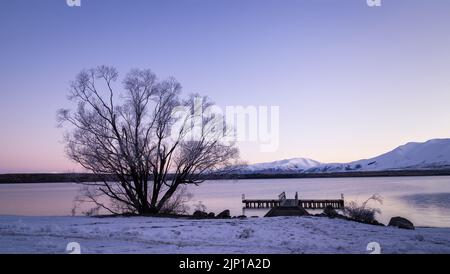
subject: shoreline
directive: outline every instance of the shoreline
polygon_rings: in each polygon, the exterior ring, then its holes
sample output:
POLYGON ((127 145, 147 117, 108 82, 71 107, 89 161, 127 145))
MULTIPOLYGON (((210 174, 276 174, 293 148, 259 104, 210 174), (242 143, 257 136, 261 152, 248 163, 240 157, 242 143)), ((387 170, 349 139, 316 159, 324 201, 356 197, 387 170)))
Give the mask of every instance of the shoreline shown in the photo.
MULTIPOLYGON (((338 220, 350 222, 364 225, 386 227, 390 227, 385 223, 380 223, 381 225, 370 224, 349 219, 348 220, 323 216, 317 216, 313 214, 305 216, 287 216, 275 217, 253 216, 242 218, 235 216, 228 218, 207 217, 201 218, 197 218, 190 215, 122 215, 95 215, 91 216, 81 215, 28 215, 6 214, 0 214, 0 219, 4 217, 19 218, 89 218, 101 220, 101 219, 130 218, 130 219, 139 218, 157 219, 161 219, 187 221, 206 221, 229 220, 227 221, 236 220, 253 220, 262 219, 285 218, 316 218, 323 219, 338 220)), ((436 226, 418 225, 414 225, 415 228, 424 229, 449 229, 450 233, 450 226, 436 226)))
MULTIPOLYGON (((298 179, 325 178, 348 178, 383 177, 415 177, 438 176, 450 176, 450 172, 449 168, 444 170, 400 170, 382 171, 360 172, 345 172, 323 173, 287 173, 267 174, 263 173, 247 174, 230 174, 203 176, 202 180, 232 180, 255 179, 290 179, 294 178, 298 179)), ((110 181, 114 180, 112 175, 106 174, 76 173, 9 173, 5 174, 0 174, 0 184, 21 184, 44 183, 78 183, 89 182, 110 181)))

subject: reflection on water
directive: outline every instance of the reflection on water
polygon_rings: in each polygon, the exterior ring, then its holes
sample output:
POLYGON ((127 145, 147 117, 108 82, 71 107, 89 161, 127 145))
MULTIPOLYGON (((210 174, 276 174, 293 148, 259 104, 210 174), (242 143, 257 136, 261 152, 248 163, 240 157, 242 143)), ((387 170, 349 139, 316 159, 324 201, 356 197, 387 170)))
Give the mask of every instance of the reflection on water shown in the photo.
MULTIPOLYGON (((189 191, 195 196, 189 204, 194 205, 200 201, 207 206, 207 210, 217 213, 225 209, 229 209, 233 215, 239 215, 243 213, 241 198, 242 194, 246 194, 246 198, 277 198, 280 192, 285 191, 288 197, 293 198, 297 191, 300 199, 318 198, 323 199, 337 199, 343 193, 347 202, 352 200, 363 201, 373 194, 378 192, 383 198, 383 204, 374 203, 370 205, 382 209, 382 214, 376 218, 386 224, 392 216, 402 216, 411 220, 417 226, 431 226, 450 227, 450 176, 441 176, 439 177, 388 177, 366 178, 326 178, 304 179, 276 179, 230 180, 207 181, 198 187, 190 186, 189 191)), ((73 204, 73 200, 81 186, 69 183, 60 183, 56 184, 24 184, 0 185, 0 214, 23 215, 70 215, 73 204)), ((266 210, 251 210, 244 211, 247 216, 255 215, 260 216, 264 215, 266 210)))
POLYGON ((406 202, 414 204, 415 207, 430 208, 437 208, 450 209, 450 193, 428 193, 426 194, 415 194, 402 196, 402 197, 406 202))
POLYGON ((420 194, 416 194, 406 195, 400 197, 410 208, 415 210, 410 210, 413 218, 422 220, 420 225, 429 226, 450 226, 450 209, 450 193, 424 193, 420 194))

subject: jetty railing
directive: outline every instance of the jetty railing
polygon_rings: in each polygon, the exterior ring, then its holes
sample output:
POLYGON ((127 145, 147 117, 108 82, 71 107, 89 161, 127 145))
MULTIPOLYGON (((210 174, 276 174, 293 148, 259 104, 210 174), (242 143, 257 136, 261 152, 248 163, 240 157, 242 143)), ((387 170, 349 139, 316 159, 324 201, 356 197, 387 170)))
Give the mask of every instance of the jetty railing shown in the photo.
MULTIPOLYGON (((340 199, 298 199, 298 206, 302 207, 306 209, 323 209, 329 206, 333 207, 335 209, 343 209, 345 204, 343 197, 340 199)), ((243 195, 242 203, 244 204, 244 208, 271 208, 281 206, 284 200, 278 199, 245 199, 245 195, 243 195)))

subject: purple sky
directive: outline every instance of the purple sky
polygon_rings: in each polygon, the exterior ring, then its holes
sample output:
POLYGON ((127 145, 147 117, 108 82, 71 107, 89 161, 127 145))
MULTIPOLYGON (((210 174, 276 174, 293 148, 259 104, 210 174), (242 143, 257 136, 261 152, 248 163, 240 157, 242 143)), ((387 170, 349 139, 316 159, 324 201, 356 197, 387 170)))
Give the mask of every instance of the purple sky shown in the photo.
POLYGON ((2 0, 0 13, 0 172, 40 172, 69 171, 78 168, 64 156, 61 129, 56 128, 55 113, 58 108, 67 106, 68 84, 81 69, 104 64, 116 66, 122 75, 132 68, 149 68, 162 78, 172 75, 180 81, 186 93, 198 92, 209 96, 220 105, 276 105, 280 107, 280 146, 276 152, 260 153, 258 144, 240 143, 242 158, 252 163, 294 157, 308 157, 324 162, 347 161, 374 156, 409 141, 421 141, 450 135, 450 0, 383 0, 381 7, 369 8, 364 0, 335 1, 331 0, 201 0, 153 1, 83 0, 80 8, 69 8, 63 0, 2 0))

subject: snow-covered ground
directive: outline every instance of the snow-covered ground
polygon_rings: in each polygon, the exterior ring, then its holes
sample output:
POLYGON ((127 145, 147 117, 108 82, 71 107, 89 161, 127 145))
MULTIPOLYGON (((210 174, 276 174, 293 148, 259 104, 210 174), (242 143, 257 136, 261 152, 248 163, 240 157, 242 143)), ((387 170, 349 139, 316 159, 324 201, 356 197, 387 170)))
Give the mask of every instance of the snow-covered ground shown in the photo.
POLYGON ((381 247, 381 253, 450 253, 450 228, 416 228, 416 230, 406 230, 390 227, 382 227, 362 224, 348 221, 316 217, 290 217, 206 220, 179 219, 140 217, 95 218, 91 217, 32 217, 0 216, 0 253, 64 253, 68 242, 76 242, 80 244, 82 253, 284 253, 367 253, 366 248, 369 242, 377 242, 381 247))

